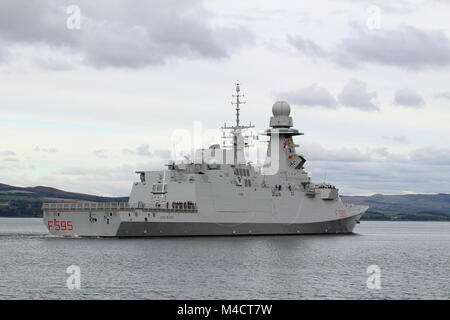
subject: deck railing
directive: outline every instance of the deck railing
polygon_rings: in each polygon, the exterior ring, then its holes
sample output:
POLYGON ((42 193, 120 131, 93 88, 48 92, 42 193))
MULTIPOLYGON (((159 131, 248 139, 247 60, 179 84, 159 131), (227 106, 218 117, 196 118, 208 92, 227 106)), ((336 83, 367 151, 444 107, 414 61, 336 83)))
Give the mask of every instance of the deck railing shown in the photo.
POLYGON ((156 206, 141 203, 137 204, 132 204, 124 202, 55 202, 53 203, 43 203, 42 208, 45 211, 112 211, 129 210, 133 210, 137 209, 147 211, 181 212, 197 212, 197 205, 194 203, 187 204, 183 206, 178 205, 173 208, 171 206, 167 207, 166 205, 156 206))

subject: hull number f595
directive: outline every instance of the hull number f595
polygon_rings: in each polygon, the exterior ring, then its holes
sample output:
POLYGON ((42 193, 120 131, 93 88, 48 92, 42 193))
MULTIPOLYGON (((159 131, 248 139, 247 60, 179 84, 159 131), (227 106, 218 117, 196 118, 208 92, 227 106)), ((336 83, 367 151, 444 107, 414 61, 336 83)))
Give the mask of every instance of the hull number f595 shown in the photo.
POLYGON ((47 225, 49 230, 62 231, 71 231, 73 230, 73 226, 72 221, 58 220, 49 220, 47 225))

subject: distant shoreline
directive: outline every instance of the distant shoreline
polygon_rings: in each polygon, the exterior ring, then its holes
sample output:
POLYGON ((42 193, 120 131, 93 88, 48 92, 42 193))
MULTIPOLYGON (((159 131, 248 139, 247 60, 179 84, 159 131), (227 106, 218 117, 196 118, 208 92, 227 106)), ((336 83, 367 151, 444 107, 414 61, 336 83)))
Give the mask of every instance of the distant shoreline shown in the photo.
POLYGON ((383 212, 371 211, 370 209, 362 216, 361 221, 450 221, 450 215, 445 213, 437 212, 427 212, 409 213, 387 212, 383 212))

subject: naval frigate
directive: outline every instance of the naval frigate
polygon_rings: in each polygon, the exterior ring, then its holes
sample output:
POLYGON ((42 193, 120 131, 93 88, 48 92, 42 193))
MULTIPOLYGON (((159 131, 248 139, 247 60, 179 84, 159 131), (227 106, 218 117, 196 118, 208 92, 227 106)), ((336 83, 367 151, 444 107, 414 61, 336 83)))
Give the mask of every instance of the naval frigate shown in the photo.
POLYGON ((247 146, 245 130, 254 127, 240 124, 240 107, 243 103, 238 82, 235 95, 236 125, 221 127, 230 133, 230 147, 221 148, 219 143, 201 151, 200 159, 179 162, 169 161, 165 170, 157 171, 138 171, 139 180, 133 183, 128 203, 124 202, 55 202, 43 204, 43 221, 51 234, 61 236, 108 237, 194 236, 223 235, 263 235, 351 233, 368 207, 343 203, 335 186, 325 183, 314 183, 305 168, 306 160, 302 154, 297 152, 293 137, 303 135, 293 125, 289 104, 283 100, 273 104, 270 128, 261 133, 268 138, 266 156, 262 166, 256 167, 246 160, 244 150, 247 146))

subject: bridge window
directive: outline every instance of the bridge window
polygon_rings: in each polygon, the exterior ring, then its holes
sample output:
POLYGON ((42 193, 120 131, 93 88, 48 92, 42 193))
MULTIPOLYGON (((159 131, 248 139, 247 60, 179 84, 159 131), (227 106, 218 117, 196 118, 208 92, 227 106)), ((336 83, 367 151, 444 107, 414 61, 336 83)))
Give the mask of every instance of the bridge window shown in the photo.
POLYGON ((154 183, 152 189, 152 193, 157 194, 166 193, 167 191, 167 184, 158 183, 154 183))

